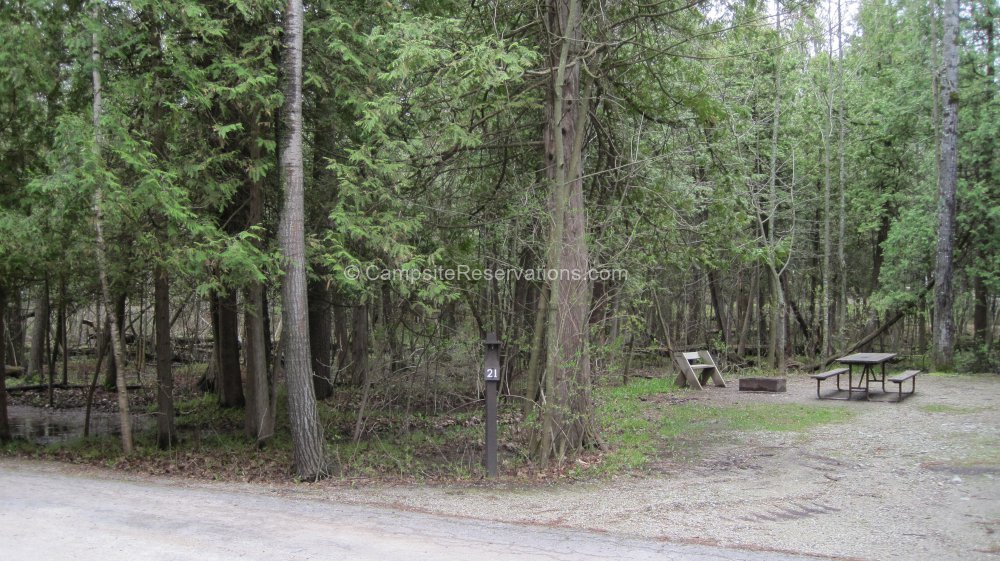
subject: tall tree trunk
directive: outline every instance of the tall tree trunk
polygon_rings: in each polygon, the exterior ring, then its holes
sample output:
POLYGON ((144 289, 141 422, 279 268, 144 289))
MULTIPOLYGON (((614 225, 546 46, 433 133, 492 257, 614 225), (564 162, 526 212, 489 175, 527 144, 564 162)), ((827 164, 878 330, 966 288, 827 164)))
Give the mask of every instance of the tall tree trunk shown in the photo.
POLYGON ((8 416, 7 405, 7 392, 5 383, 6 377, 6 342, 7 338, 6 323, 3 319, 7 313, 7 296, 8 292, 5 286, 0 283, 0 443, 6 442, 11 440, 11 434, 8 416))
POLYGON ((218 319, 216 338, 216 345, 218 352, 218 374, 216 378, 216 386, 218 390, 220 404, 224 407, 242 407, 245 403, 241 374, 239 354, 239 338, 237 297, 235 291, 230 291, 224 295, 216 295, 218 319))
MULTIPOLYGON (((56 322, 54 340, 52 343, 48 358, 49 378, 54 382, 55 372, 57 360, 60 356, 65 357, 66 355, 64 343, 66 327, 66 285, 64 275, 60 275, 59 284, 59 296, 56 314, 56 322)), ((66 384, 66 373, 62 372, 63 377, 62 384, 66 384)))
POLYGON ((845 103, 846 94, 844 78, 842 16, 842 1, 838 0, 837 5, 838 29, 837 27, 838 47, 837 66, 838 100, 838 191, 839 198, 837 250, 839 288, 838 293, 837 315, 836 319, 837 333, 835 344, 838 349, 842 349, 846 342, 846 333, 848 302, 847 289, 846 238, 846 217, 847 213, 846 194, 845 138, 846 130, 845 103))
POLYGON ((48 406, 51 408, 55 406, 54 401, 55 367, 55 357, 57 344, 52 342, 52 338, 51 329, 47 329, 45 335, 45 352, 47 372, 47 392, 48 406))
MULTIPOLYGON (((99 179, 95 187, 93 198, 93 209, 96 240, 96 251, 98 263, 98 270, 105 310, 111 324, 111 346, 118 365, 116 379, 120 427, 123 451, 127 455, 131 454, 133 447, 127 388, 125 376, 123 347, 120 343, 119 323, 112 311, 106 252, 106 246, 103 229, 103 187, 99 179)), ((98 35, 96 31, 92 35, 93 124, 95 139, 95 158, 100 165, 102 143, 100 121, 102 112, 100 68, 101 64, 98 35)), ((99 6, 95 4, 94 13, 95 26, 100 26, 99 6)))
POLYGON ((552 69, 544 131, 545 162, 551 193, 549 200, 551 224, 547 250, 547 267, 550 273, 546 331, 546 361, 542 386, 542 423, 532 442, 535 457, 543 466, 552 460, 560 463, 596 440, 591 395, 591 376, 588 352, 588 320, 590 291, 585 274, 589 267, 586 240, 586 221, 583 192, 583 149, 588 123, 588 88, 581 87, 583 55, 581 0, 547 0, 545 22, 550 43, 549 61, 552 69), (577 274, 564 277, 562 270, 577 274))
POLYGON ((710 297, 713 308, 717 326, 724 345, 728 347, 731 341, 728 323, 725 316, 725 310, 722 305, 720 295, 721 290, 718 277, 718 271, 711 268, 708 272, 708 278, 710 297))
POLYGON ((35 302, 32 335, 32 345, 26 375, 43 375, 46 362, 46 356, 45 349, 50 317, 49 290, 47 276, 41 287, 35 302))
POLYGON ((759 267, 755 266, 751 280, 750 288, 747 294, 745 311, 742 320, 739 337, 737 345, 737 356, 743 357, 745 351, 745 347, 753 314, 754 300, 757 294, 760 276, 759 267))
MULTIPOLYGON (((782 77, 781 58, 782 51, 780 46, 776 52, 775 75, 775 84, 769 177, 769 209, 767 234, 768 240, 768 269, 770 273, 773 302, 770 348, 772 366, 780 372, 785 372, 786 328, 786 309, 785 296, 780 277, 781 273, 776 262, 776 237, 778 209, 777 182, 778 165, 777 160, 781 110, 781 87, 782 77)), ((781 40, 781 2, 776 2, 776 29, 779 43, 781 40)))
POLYGON ((295 471, 300 478, 314 478, 322 476, 326 469, 323 442, 323 430, 318 417, 315 394, 312 382, 309 334, 304 223, 304 179, 302 137, 302 77, 303 9, 301 0, 288 0, 285 7, 282 61, 282 87, 284 102, 281 113, 283 132, 281 136, 280 173, 284 196, 279 235, 285 273, 282 280, 284 334, 286 343, 285 359, 295 471))
POLYGON ((989 305, 988 292, 985 283, 981 274, 977 274, 974 279, 973 283, 973 287, 975 303, 974 307, 973 328, 974 335, 976 342, 980 345, 985 345, 989 340, 989 325, 988 321, 989 317, 989 305))
MULTIPOLYGON (((402 320, 400 308, 395 305, 391 288, 386 284, 382 288, 381 306, 382 310, 382 322, 384 326, 382 333, 383 338, 389 351, 389 373, 393 376, 401 375, 405 367, 402 357, 402 341, 399 334, 399 325, 402 320)), ((499 310, 499 304, 495 303, 490 308, 499 310)))
POLYGON ((156 356, 157 386, 157 444, 160 449, 169 449, 176 440, 174 417, 172 362, 173 357, 170 332, 170 280, 167 272, 160 264, 154 268, 154 317, 156 340, 155 352, 156 356))
MULTIPOLYGON (((112 322, 116 324, 119 330, 123 328, 125 309, 127 301, 127 297, 124 291, 114 296, 114 304, 113 308, 105 308, 108 313, 113 313, 114 322, 108 321, 107 329, 110 329, 112 322)), ((109 354, 105 377, 103 384, 104 388, 110 391, 116 388, 118 372, 119 372, 117 356, 118 352, 112 352, 109 354)), ((122 341, 122 331, 117 331, 117 340, 122 341)), ((124 358, 124 349, 121 354, 124 358)))
POLYGON ((538 398, 544 364, 541 359, 544 353, 545 320, 548 307, 549 288, 543 285, 539 291, 537 307, 532 333, 532 341, 527 371, 527 385, 524 410, 526 416, 532 412, 538 398))
POLYGON ((10 352, 6 360, 12 364, 20 366, 24 365, 25 325, 21 293, 21 290, 8 290, 8 297, 9 301, 5 316, 7 323, 7 335, 2 344, 9 344, 8 351, 10 352))
POLYGON ((786 369, 787 333, 787 304, 781 280, 781 272, 772 266, 768 268, 771 274, 771 283, 773 302, 770 351, 771 355, 771 365, 779 372, 784 373, 786 369))
POLYGON ((832 299, 831 266, 833 249, 831 223, 832 163, 831 165, 832 138, 834 131, 834 78, 833 55, 833 20, 829 3, 827 7, 828 25, 827 89, 826 98, 826 128, 822 133, 824 174, 823 189, 823 254, 822 277, 822 297, 820 306, 821 320, 821 357, 830 354, 832 347, 831 331, 832 321, 830 313, 832 299))
MULTIPOLYGON (((990 326, 990 290, 986 283, 989 274, 984 271, 977 271, 973 280, 972 288, 976 303, 972 321, 972 331, 975 336, 976 343, 982 348, 990 347, 992 342, 990 326)), ((986 90, 988 94, 988 103, 996 107, 998 92, 996 77, 996 34, 997 18, 993 11, 993 5, 989 2, 984 2, 983 9, 986 16, 986 27, 984 31, 986 36, 986 90)), ((998 179, 995 162, 997 153, 995 148, 986 155, 986 160, 983 164, 987 177, 992 178, 994 182, 998 179)), ((979 258, 980 262, 988 263, 990 259, 989 248, 989 240, 980 240, 979 258)))
POLYGON ((331 378, 332 348, 332 322, 330 290, 324 279, 309 279, 308 284, 309 311, 308 315, 312 365, 312 377, 316 398, 321 400, 330 397, 333 393, 331 378))
MULTIPOLYGON (((981 347, 988 347, 992 341, 989 319, 990 290, 986 283, 987 273, 983 271, 976 271, 973 286, 975 302, 973 329, 975 340, 981 347)), ((988 3, 984 3, 986 19, 986 79, 990 102, 996 104, 998 93, 996 85, 996 61, 995 38, 997 19, 993 12, 993 7, 988 3)), ((993 150, 989 152, 983 167, 988 171, 988 177, 996 179, 994 163, 997 151, 993 150)), ((988 264, 990 257, 989 250, 980 248, 979 260, 988 264)))
POLYGON ((369 340, 369 331, 368 310, 366 305, 362 304, 354 307, 352 312, 353 334, 351 341, 351 379, 353 385, 360 386, 367 377, 367 363, 369 340))
POLYGON ((341 383, 345 381, 342 377, 346 372, 346 368, 350 361, 351 342, 348 321, 347 308, 343 303, 337 291, 333 309, 334 334, 336 341, 336 370, 335 380, 341 383))
MULTIPOLYGON (((311 183, 306 186, 311 195, 310 203, 305 213, 306 228, 316 232, 336 229, 329 217, 338 197, 338 183, 336 174, 328 167, 337 154, 337 134, 329 115, 335 111, 330 97, 319 95, 314 106, 317 124, 314 128, 312 143, 312 170, 310 176, 311 183)), ((333 367, 333 291, 329 269, 319 263, 313 266, 313 274, 307 282, 310 338, 314 389, 318 400, 328 399, 333 393, 332 377, 333 367)))
MULTIPOLYGON (((153 325, 155 336, 155 359, 157 383, 157 444, 160 449, 170 449, 176 440, 173 393, 174 388, 172 371, 173 355, 171 336, 170 293, 170 275, 163 263, 166 256, 161 253, 160 259, 153 267, 153 325)), ((160 20, 152 10, 143 10, 140 17, 149 31, 148 44, 152 54, 151 63, 156 81, 165 84, 162 74, 163 60, 163 44, 160 20)), ((152 151, 160 160, 165 161, 169 158, 164 117, 167 111, 162 91, 154 90, 156 98, 152 111, 153 134, 152 151)), ((171 243, 167 219, 160 210, 156 208, 153 215, 153 222, 156 227, 157 244, 163 253, 171 243)), ((146 339, 140 316, 139 350, 137 360, 141 372, 145 358, 146 339)), ((140 314, 144 314, 142 301, 140 299, 140 314)), ((144 285, 139 293, 144 294, 144 285)))
POLYGON ((934 359, 935 369, 950 370, 953 366, 955 336, 952 313, 953 302, 952 283, 953 272, 954 228, 956 207, 958 123, 958 0, 945 0, 944 7, 943 59, 944 71, 941 86, 942 124, 941 149, 941 160, 938 183, 938 227, 935 278, 935 316, 934 359))
POLYGON ((263 296, 263 284, 254 281, 246 290, 244 322, 246 335, 244 349, 246 359, 247 379, 247 400, 245 412, 245 430, 248 436, 256 441, 260 445, 273 437, 275 422, 275 395, 273 381, 268 363, 268 335, 265 326, 265 304, 263 296))
MULTIPOLYGON (((67 313, 68 301, 66 275, 60 276, 60 287, 59 322, 59 346, 61 350, 62 365, 61 366, 61 381, 64 386, 68 384, 68 318, 67 313)), ((4 317, 0 314, 0 318, 4 317)))
MULTIPOLYGON (((260 446, 273 437, 276 418, 274 382, 269 362, 270 350, 270 338, 264 285, 260 282, 252 282, 245 288, 244 317, 244 351, 246 370, 246 400, 244 430, 260 446)), ((251 180, 248 187, 246 228, 250 228, 261 225, 263 219, 264 199, 264 187, 261 180, 251 180)), ((250 124, 251 135, 256 138, 260 136, 259 119, 253 118, 250 124)), ((250 149, 251 158, 256 160, 262 157, 259 143, 254 143, 250 149)))

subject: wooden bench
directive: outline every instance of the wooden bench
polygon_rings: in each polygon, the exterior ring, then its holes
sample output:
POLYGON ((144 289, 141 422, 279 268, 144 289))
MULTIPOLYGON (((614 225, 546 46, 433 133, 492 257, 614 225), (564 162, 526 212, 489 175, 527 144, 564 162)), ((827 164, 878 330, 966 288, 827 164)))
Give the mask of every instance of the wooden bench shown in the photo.
POLYGON ((906 370, 906 371, 886 379, 889 381, 897 384, 898 392, 898 396, 897 403, 903 400, 903 399, 915 393, 915 382, 916 376, 922 371, 918 370, 906 370), (904 394, 902 391, 902 384, 907 380, 911 380, 911 391, 904 394))
MULTIPOLYGON (((817 395, 818 399, 823 399, 821 392, 821 382, 832 377, 836 376, 837 384, 837 392, 842 391, 840 384, 840 376, 845 373, 849 373, 849 368, 838 368, 809 376, 817 381, 817 395)), ((849 392, 848 400, 850 397, 850 390, 849 392)))
POLYGON ((695 351, 697 352, 674 353, 674 361, 679 371, 676 381, 678 387, 691 387, 701 390, 711 377, 717 387, 727 387, 717 366, 708 351, 695 351))

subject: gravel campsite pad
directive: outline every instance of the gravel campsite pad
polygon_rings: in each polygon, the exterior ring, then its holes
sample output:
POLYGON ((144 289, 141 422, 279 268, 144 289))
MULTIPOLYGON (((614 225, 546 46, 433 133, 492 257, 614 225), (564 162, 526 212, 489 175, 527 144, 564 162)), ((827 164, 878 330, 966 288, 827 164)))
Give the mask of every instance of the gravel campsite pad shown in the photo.
POLYGON ((740 393, 734 380, 728 387, 684 392, 684 396, 718 405, 733 403, 795 403, 819 407, 844 407, 856 412, 847 422, 820 425, 802 432, 743 431, 721 435, 701 433, 700 453, 688 459, 672 460, 669 456, 645 473, 592 483, 561 483, 543 488, 499 483, 482 486, 429 486, 391 485, 353 489, 341 484, 324 485, 313 492, 333 499, 489 520, 582 528, 675 541, 811 554, 837 559, 891 560, 895 559, 938 560, 1000 559, 1000 410, 995 403, 1000 387, 1000 376, 949 376, 920 375, 916 394, 900 404, 884 402, 817 400, 814 381, 802 375, 789 378, 787 394, 740 393))

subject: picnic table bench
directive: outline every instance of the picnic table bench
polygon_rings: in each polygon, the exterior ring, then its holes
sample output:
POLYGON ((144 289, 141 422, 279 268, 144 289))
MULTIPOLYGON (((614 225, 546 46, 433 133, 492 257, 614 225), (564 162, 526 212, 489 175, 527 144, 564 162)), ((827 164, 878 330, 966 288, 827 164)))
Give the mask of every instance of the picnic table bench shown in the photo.
MULTIPOLYGON (((817 396, 819 399, 823 399, 821 392, 821 382, 830 378, 836 376, 837 392, 843 391, 840 384, 840 376, 845 373, 849 373, 849 368, 843 367, 816 374, 809 376, 817 381, 817 396)), ((842 398, 833 398, 828 396, 828 398, 835 399, 844 399, 842 398)), ((850 391, 847 399, 850 399, 850 391)))
POLYGON ((901 401, 905 398, 915 393, 915 380, 917 375, 922 372, 919 370, 908 370, 887 379, 888 381, 897 384, 898 394, 897 402, 901 401), (911 390, 905 394, 902 390, 902 385, 906 380, 911 380, 911 390))

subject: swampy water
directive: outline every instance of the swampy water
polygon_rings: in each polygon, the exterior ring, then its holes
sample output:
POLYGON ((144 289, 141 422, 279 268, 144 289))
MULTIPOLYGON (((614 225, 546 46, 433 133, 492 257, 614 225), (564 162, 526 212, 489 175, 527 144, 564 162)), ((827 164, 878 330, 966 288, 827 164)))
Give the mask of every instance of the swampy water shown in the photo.
MULTIPOLYGON (((26 406, 9 406, 8 413, 13 438, 28 440, 38 444, 49 444, 71 440, 82 436, 85 416, 85 408, 65 409, 54 409, 26 406)), ((120 425, 117 413, 111 413, 92 411, 90 422, 90 435, 120 435, 120 425)), ((146 430, 153 426, 151 415, 133 415, 131 420, 133 432, 146 430)))

